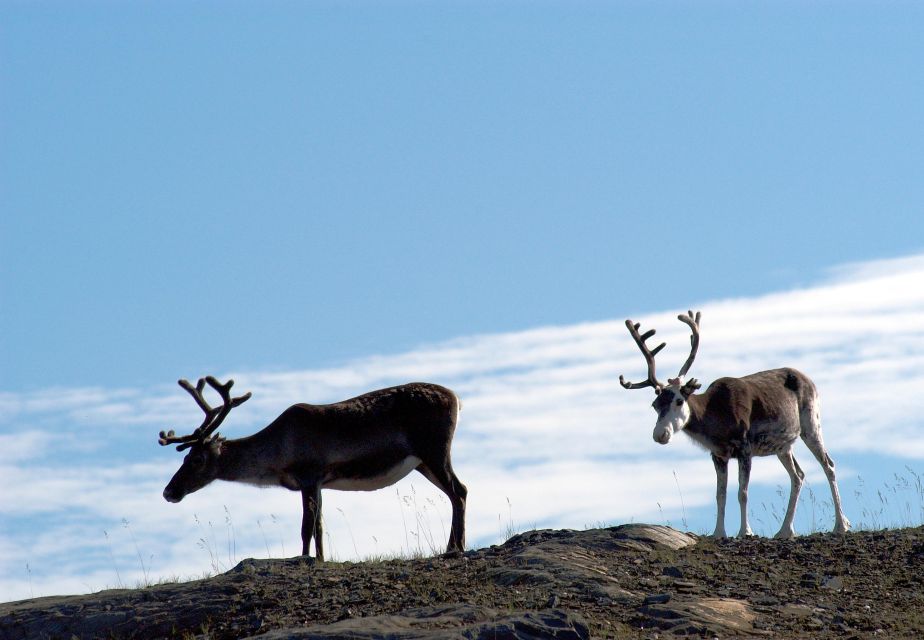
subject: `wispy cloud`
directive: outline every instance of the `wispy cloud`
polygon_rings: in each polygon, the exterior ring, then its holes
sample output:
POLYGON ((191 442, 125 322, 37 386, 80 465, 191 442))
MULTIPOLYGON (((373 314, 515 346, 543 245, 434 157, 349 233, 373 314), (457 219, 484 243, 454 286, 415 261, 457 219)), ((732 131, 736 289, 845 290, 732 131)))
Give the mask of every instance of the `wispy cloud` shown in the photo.
MULTIPOLYGON (((476 543, 495 542, 509 524, 571 527, 636 520, 670 520, 678 527, 687 511, 711 512, 715 479, 708 456, 684 439, 662 448, 651 441, 650 391, 623 391, 617 381, 621 372, 631 379, 644 378, 644 363, 623 325, 621 308, 613 321, 462 338, 391 356, 371 356, 334 368, 280 372, 240 371, 215 373, 237 379, 236 389, 253 391, 253 400, 235 410, 223 429, 230 438, 253 432, 293 402, 331 402, 385 385, 424 379, 453 387, 465 402, 452 455, 459 475, 470 488, 469 540, 476 543)), ((0 392, 0 482, 13 489, 0 495, 0 570, 0 599, 113 586, 117 567, 123 580, 138 579, 143 559, 155 575, 195 575, 215 564, 216 552, 226 565, 239 557, 298 552, 299 500, 294 493, 218 483, 174 506, 163 502, 159 492, 180 461, 179 454, 154 444, 159 428, 196 426, 201 414, 189 398, 171 382, 154 389, 50 389, 32 393, 0 392), (29 557, 29 576, 17 563, 29 557), (74 563, 77 555, 93 561, 74 563)), ((702 344, 692 374, 703 381, 785 365, 798 367, 815 378, 823 399, 824 438, 843 476, 870 454, 913 463, 924 460, 924 430, 914 391, 924 382, 924 256, 837 267, 822 283, 799 290, 748 298, 703 302, 702 344)), ((340 557, 445 544, 449 510, 445 499, 418 475, 375 494, 325 492, 325 515, 332 546, 340 557)), ((675 372, 687 354, 688 331, 672 310, 632 318, 656 329, 669 346, 659 357, 659 372, 675 372)), ((754 465, 754 486, 789 485, 781 465, 769 462, 754 465)), ((802 448, 803 469, 825 489, 816 465, 802 448)))

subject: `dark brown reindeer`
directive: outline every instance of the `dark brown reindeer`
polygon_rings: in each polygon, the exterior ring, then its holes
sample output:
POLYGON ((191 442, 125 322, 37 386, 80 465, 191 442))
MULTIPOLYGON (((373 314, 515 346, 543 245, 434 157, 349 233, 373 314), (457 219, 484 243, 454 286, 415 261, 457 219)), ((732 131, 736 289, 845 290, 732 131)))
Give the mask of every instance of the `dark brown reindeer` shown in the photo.
POLYGON ((226 439, 214 432, 233 408, 250 399, 250 392, 233 399, 229 393, 234 380, 222 384, 210 376, 199 380, 195 387, 185 380, 178 381, 206 414, 202 423, 191 435, 175 436, 174 431, 160 432, 160 445, 178 444, 177 450, 191 449, 162 494, 168 502, 177 502, 217 479, 266 486, 280 486, 302 493, 303 517, 301 530, 303 555, 308 555, 313 537, 317 559, 323 561, 321 489, 370 491, 392 485, 415 469, 447 495, 452 507, 452 522, 447 551, 463 550, 465 543, 465 506, 467 490, 452 470, 450 449, 460 405, 453 391, 430 383, 414 383, 378 390, 344 401, 326 405, 294 404, 258 433, 239 439, 226 439), (223 405, 212 408, 202 396, 206 383, 219 393, 223 405))
POLYGON ((683 381, 695 358, 699 343, 699 313, 690 312, 677 317, 692 330, 690 354, 676 377, 664 384, 655 377, 655 356, 666 344, 649 349, 645 341, 656 333, 654 329, 639 335, 639 324, 626 319, 626 325, 648 364, 648 379, 642 382, 630 384, 620 375, 620 384, 627 389, 652 387, 657 396, 652 406, 659 413, 653 435, 656 442, 666 445, 674 433, 681 430, 711 453, 717 476, 717 519, 713 537, 725 537, 725 509, 729 458, 737 458, 739 474, 740 537, 752 534, 747 517, 747 495, 752 456, 777 455, 791 479, 791 490, 786 515, 776 538, 788 538, 795 535, 792 524, 804 476, 792 453, 793 444, 800 436, 821 465, 829 482, 835 511, 834 533, 844 533, 851 526, 843 514, 832 460, 825 451, 820 424, 820 402, 815 385, 806 375, 790 367, 764 371, 739 378, 725 377, 717 379, 701 394, 693 393, 702 386, 694 379, 683 381))

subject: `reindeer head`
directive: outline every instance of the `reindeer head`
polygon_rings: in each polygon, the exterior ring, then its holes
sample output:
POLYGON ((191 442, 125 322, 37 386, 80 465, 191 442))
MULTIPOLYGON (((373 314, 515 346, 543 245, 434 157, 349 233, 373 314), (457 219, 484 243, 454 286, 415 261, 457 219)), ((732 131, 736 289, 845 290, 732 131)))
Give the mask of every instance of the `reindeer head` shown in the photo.
POLYGON ((163 491, 163 497, 169 502, 175 503, 181 501, 185 496, 202 488, 217 478, 218 472, 218 459, 221 454, 221 444, 224 440, 221 436, 208 439, 201 443, 197 442, 191 445, 189 453, 185 456, 182 464, 163 491))
POLYGON ((694 378, 684 383, 682 376, 668 380, 668 384, 659 393, 652 406, 658 414, 656 425, 653 432, 653 439, 660 444, 668 444, 673 434, 683 429, 689 421, 691 416, 689 404, 687 400, 692 393, 701 386, 694 378))
POLYGON ((625 389, 653 388, 657 396, 652 406, 659 415, 653 433, 654 440, 661 444, 667 444, 673 434, 684 428, 690 419, 690 408, 687 400, 701 385, 694 379, 684 382, 684 378, 695 358, 699 342, 699 328, 700 314, 689 311, 687 315, 682 314, 677 317, 691 328, 691 352, 676 378, 669 379, 666 385, 657 379, 655 373, 655 355, 667 345, 663 342, 651 351, 644 342, 657 332, 653 329, 639 335, 640 324, 626 319, 626 326, 642 353, 648 365, 648 377, 645 381, 637 383, 628 383, 621 374, 620 383, 625 389))
POLYGON ((184 436, 175 436, 174 431, 160 432, 158 441, 162 446, 178 443, 177 450, 190 449, 178 471, 174 475, 164 490, 163 495, 168 502, 178 502, 188 494, 198 490, 212 482, 218 475, 220 456, 224 439, 214 432, 232 409, 246 401, 251 396, 249 392, 237 398, 230 398, 230 389, 234 383, 232 379, 223 385, 213 377, 200 378, 195 388, 186 380, 179 380, 178 384, 190 394, 205 414, 204 422, 191 434, 184 436), (219 393, 223 402, 221 406, 213 408, 206 402, 202 395, 206 382, 219 393))

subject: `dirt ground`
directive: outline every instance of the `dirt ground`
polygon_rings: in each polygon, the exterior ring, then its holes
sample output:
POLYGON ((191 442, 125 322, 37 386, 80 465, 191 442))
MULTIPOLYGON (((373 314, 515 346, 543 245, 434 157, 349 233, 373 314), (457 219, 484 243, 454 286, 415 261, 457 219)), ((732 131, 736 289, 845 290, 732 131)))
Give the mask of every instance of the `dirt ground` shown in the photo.
POLYGON ((229 572, 209 579, 133 590, 112 590, 84 596, 51 597, 0 604, 0 639, 77 638, 553 638, 763 637, 776 638, 924 638, 924 528, 811 535, 784 541, 761 538, 713 540, 654 525, 625 525, 584 531, 531 531, 513 537, 503 545, 427 559, 356 563, 315 563, 312 559, 246 560, 229 572))

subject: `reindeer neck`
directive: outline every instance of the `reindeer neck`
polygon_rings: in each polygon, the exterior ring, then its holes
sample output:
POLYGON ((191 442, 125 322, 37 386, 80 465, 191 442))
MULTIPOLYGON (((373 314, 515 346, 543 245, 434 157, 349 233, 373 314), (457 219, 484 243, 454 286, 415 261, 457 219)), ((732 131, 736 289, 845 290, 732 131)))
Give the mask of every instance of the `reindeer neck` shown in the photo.
POLYGON ((707 402, 707 393, 701 394, 692 394, 687 399, 687 403, 690 408, 690 419, 687 428, 694 427, 694 430, 698 424, 702 424, 703 418, 705 414, 707 402))
POLYGON ((694 393, 687 398, 687 402, 690 406, 690 420, 701 420, 706 410, 706 393, 694 393))
POLYGON ((740 450, 735 444, 741 442, 746 437, 737 420, 728 418, 721 410, 716 411, 715 404, 721 400, 721 396, 717 398, 715 393, 716 387, 712 386, 702 394, 693 394, 687 400, 690 411, 690 419, 684 429, 685 434, 708 450, 714 455, 724 459, 738 457, 740 450))
POLYGON ((254 443, 251 437, 237 439, 225 440, 221 443, 220 454, 218 458, 219 468, 218 479, 232 481, 239 480, 245 475, 248 466, 246 462, 254 449, 254 443))
POLYGON ((219 468, 218 479, 240 482, 262 486, 281 485, 291 489, 295 487, 286 469, 291 462, 279 446, 280 443, 266 437, 262 431, 251 436, 222 442, 220 455, 218 459, 219 468))

